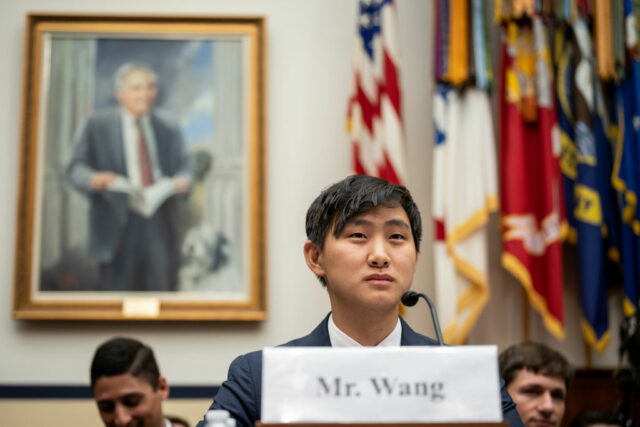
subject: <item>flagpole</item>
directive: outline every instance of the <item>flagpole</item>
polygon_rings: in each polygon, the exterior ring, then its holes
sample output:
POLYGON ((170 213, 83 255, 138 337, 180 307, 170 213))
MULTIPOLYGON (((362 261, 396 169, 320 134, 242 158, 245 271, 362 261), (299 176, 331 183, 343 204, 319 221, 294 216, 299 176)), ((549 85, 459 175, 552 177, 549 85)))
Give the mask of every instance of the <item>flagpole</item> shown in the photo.
POLYGON ((529 312, 529 303, 527 293, 522 288, 522 341, 530 341, 530 333, 529 312))
POLYGON ((589 370, 592 366, 592 354, 590 345, 585 341, 583 343, 585 350, 585 368, 589 370))

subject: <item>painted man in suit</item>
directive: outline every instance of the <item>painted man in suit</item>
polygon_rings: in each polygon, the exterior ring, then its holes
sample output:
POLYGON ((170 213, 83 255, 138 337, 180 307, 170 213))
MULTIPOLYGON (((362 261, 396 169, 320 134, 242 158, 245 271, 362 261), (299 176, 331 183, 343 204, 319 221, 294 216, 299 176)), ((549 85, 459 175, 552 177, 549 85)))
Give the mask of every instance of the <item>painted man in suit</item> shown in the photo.
MULTIPOLYGON (((370 176, 357 175, 348 177, 324 190, 314 201, 307 212, 306 229, 308 239, 304 245, 304 256, 308 266, 326 288, 330 299, 331 312, 309 335, 290 342, 284 346, 330 346, 334 347, 435 345, 435 341, 414 331, 398 315, 398 305, 403 294, 410 288, 416 268, 422 229, 420 214, 407 189, 370 176)), ((258 351, 237 357, 230 366, 228 377, 214 398, 211 409, 227 409, 240 425, 248 427, 261 418, 262 377, 262 352, 258 351)), ((502 386, 502 408, 505 419, 513 425, 521 425, 514 404, 502 386)))
POLYGON ((128 194, 111 190, 118 179, 124 179, 135 188, 145 188, 164 180, 170 183, 175 194, 183 194, 188 191, 191 181, 191 168, 187 151, 178 127, 152 110, 157 94, 157 76, 148 66, 136 63, 126 63, 117 70, 115 77, 115 94, 121 108, 97 113, 90 117, 79 131, 66 171, 68 181, 90 200, 88 252, 99 263, 104 290, 120 290, 171 291, 177 288, 177 270, 179 266, 179 244, 178 240, 179 212, 176 196, 171 196, 151 215, 143 215, 133 208, 134 202, 128 194))

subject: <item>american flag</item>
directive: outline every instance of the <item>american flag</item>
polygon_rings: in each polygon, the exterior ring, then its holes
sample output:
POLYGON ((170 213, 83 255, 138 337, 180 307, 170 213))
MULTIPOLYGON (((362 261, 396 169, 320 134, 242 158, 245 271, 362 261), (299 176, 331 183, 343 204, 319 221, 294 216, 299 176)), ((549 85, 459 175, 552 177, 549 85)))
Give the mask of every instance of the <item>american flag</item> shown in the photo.
POLYGON ((358 174, 377 176, 397 184, 406 184, 406 167, 404 133, 401 109, 401 96, 398 65, 399 61, 396 10, 393 0, 360 0, 359 5, 357 37, 353 56, 354 86, 349 101, 347 117, 347 129, 351 137, 353 153, 353 171, 358 174))

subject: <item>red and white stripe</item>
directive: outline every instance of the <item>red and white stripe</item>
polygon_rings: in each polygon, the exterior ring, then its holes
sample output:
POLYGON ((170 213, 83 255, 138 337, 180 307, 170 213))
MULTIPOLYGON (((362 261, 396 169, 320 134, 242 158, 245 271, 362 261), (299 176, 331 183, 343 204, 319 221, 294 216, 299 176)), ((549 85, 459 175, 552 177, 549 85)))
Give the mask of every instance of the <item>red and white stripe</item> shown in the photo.
POLYGON ((353 57, 354 85, 348 108, 348 130, 351 138, 353 151, 353 172, 381 177, 393 183, 405 184, 407 179, 404 133, 401 106, 401 93, 399 77, 399 63, 396 8, 392 1, 381 9, 381 31, 373 38, 373 62, 365 50, 360 35, 355 45, 353 57))

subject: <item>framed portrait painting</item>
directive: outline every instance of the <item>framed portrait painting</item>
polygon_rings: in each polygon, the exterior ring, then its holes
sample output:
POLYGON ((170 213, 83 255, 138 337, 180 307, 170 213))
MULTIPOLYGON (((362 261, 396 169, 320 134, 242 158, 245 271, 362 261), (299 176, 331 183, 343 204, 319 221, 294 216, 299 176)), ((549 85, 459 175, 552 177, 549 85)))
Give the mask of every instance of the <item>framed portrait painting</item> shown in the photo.
POLYGON ((26 29, 19 191, 16 242, 14 317, 22 319, 149 320, 260 320, 266 317, 265 293, 265 110, 265 23, 262 17, 187 17, 28 14, 26 29))

